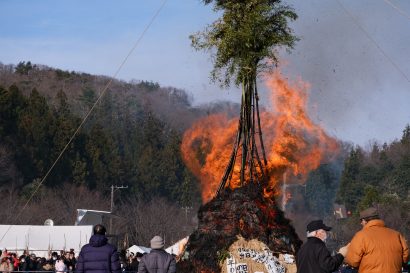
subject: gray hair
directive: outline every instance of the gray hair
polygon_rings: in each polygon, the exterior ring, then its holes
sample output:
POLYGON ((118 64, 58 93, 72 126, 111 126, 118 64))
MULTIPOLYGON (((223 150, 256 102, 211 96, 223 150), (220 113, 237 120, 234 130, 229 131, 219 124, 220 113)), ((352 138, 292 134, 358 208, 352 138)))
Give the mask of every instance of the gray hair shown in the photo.
POLYGON ((307 237, 316 237, 317 230, 314 230, 316 231, 307 232, 307 237))

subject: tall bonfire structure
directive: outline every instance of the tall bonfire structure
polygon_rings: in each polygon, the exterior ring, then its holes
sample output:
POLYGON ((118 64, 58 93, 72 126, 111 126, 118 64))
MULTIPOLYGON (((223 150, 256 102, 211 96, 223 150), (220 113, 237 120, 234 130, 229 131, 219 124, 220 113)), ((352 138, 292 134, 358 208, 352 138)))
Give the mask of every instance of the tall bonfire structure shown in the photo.
MULTIPOLYGON (((198 50, 208 50, 213 53, 214 68, 211 74, 212 80, 226 87, 232 82, 242 88, 241 104, 239 122, 228 121, 225 115, 210 116, 194 125, 184 136, 182 151, 185 161, 190 168, 201 179, 204 204, 198 212, 198 228, 189 238, 184 254, 178 264, 178 272, 285 272, 283 266, 279 264, 280 254, 295 254, 301 243, 289 221, 274 201, 278 191, 276 185, 292 165, 296 177, 299 171, 295 171, 295 163, 300 146, 294 142, 301 138, 293 135, 294 128, 288 123, 277 118, 282 110, 286 111, 294 106, 304 108, 297 103, 303 103, 303 95, 293 95, 292 91, 274 70, 277 63, 276 55, 278 48, 291 49, 297 39, 288 26, 288 22, 298 18, 293 9, 277 0, 204 0, 204 4, 212 4, 215 11, 221 13, 221 17, 210 25, 206 29, 191 36, 193 47, 198 50), (280 88, 282 99, 286 97, 277 108, 278 114, 274 116, 259 111, 257 80, 260 75, 274 75, 270 81, 271 88, 280 88), (265 151, 261 120, 266 120, 268 129, 276 130, 280 125, 288 128, 280 135, 269 139, 273 144, 268 143, 268 151, 265 151), (285 163, 277 163, 283 158, 287 159, 285 163), (268 152, 275 147, 276 153, 268 152)), ((299 119, 311 126, 306 115, 300 110, 296 110, 299 119)), ((324 134, 320 129, 314 128, 320 134, 324 134)), ((318 153, 310 150, 311 155, 318 153)))

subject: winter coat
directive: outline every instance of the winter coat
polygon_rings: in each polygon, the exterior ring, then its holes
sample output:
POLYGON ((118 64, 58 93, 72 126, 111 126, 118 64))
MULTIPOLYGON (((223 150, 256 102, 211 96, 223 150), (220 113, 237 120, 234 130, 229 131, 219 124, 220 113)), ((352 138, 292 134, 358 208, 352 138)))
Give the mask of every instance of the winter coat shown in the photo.
POLYGON ((119 256, 116 247, 106 242, 109 240, 103 235, 96 234, 91 236, 89 244, 84 245, 81 250, 77 261, 76 270, 77 273, 121 273, 121 268, 119 260, 119 256))
POLYGON ((127 265, 126 270, 127 271, 137 272, 138 270, 139 260, 138 262, 137 258, 133 258, 135 259, 131 259, 133 260, 127 265))
POLYGON ((382 220, 376 219, 375 220, 371 220, 364 226, 362 230, 356 233, 351 242, 346 257, 346 262, 351 266, 359 268, 359 273, 377 273, 381 272, 386 273, 397 273, 401 272, 402 265, 408 261, 409 257, 409 251, 408 246, 403 236, 397 231, 387 228, 382 220))
POLYGON ((20 261, 18 269, 18 271, 27 271, 29 258, 27 257, 23 257, 20 261))
POLYGON ((13 260, 13 268, 17 270, 19 267, 19 259, 13 256, 12 258, 13 260))
POLYGON ((10 272, 14 270, 13 264, 8 261, 9 260, 2 262, 0 265, 0 272, 6 273, 4 272, 10 272))
POLYGON ((138 273, 176 273, 176 262, 173 256, 169 254, 162 249, 152 249, 150 253, 144 255, 139 263, 138 269, 138 273))
POLYGON ((61 260, 58 260, 55 264, 55 271, 58 273, 68 272, 67 271, 67 267, 63 260, 59 259, 61 260))
POLYGON ((308 237, 307 242, 304 243, 298 252, 296 256, 297 273, 330 273, 336 271, 342 263, 344 259, 343 255, 339 254, 339 253, 334 256, 331 255, 324 242, 318 238, 314 237, 308 237))
POLYGON ((76 266, 77 261, 75 257, 72 258, 67 260, 66 263, 67 266, 70 270, 70 267, 74 269, 76 266))
POLYGON ((37 271, 38 269, 38 262, 33 258, 29 258, 27 255, 26 259, 26 263, 27 265, 26 270, 29 271, 37 271))

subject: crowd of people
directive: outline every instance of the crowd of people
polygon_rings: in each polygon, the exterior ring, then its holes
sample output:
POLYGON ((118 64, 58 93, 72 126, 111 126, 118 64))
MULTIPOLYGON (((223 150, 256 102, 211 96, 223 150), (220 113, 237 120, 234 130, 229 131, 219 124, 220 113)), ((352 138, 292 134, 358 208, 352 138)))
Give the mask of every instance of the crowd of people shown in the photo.
POLYGON ((38 257, 33 253, 26 251, 19 256, 14 252, 10 252, 6 250, 0 251, 1 260, 0 269, 0 273, 8 273, 17 271, 26 272, 49 271, 59 273, 69 272, 84 273, 105 273, 109 272, 113 273, 150 272, 153 267, 162 267, 165 271, 154 271, 157 272, 166 272, 175 273, 175 261, 174 256, 165 252, 164 248, 164 240, 159 236, 155 236, 151 241, 151 254, 135 253, 130 252, 128 256, 121 255, 114 246, 108 243, 108 239, 105 235, 106 231, 104 226, 100 225, 96 225, 89 243, 83 247, 77 258, 73 249, 69 251, 51 252, 48 258, 42 257, 38 257))
MULTIPOLYGON (((360 212, 360 222, 362 229, 354 236, 349 244, 340 248, 336 255, 331 255, 325 244, 330 227, 326 226, 321 219, 310 222, 307 226, 307 240, 296 255, 297 273, 400 273, 409 266, 409 248, 403 235, 396 231, 385 226, 384 222, 380 219, 377 209, 370 208, 360 212)), ((54 271, 58 273, 68 272, 85 273, 122 273, 127 272, 150 273, 176 273, 176 262, 175 257, 164 250, 164 240, 159 236, 154 236, 151 241, 151 252, 147 254, 137 253, 132 253, 127 257, 120 257, 116 247, 108 243, 105 226, 95 225, 89 244, 84 245, 76 259, 74 250, 57 252, 52 252, 49 258, 40 258, 26 252, 18 257, 16 253, 11 253, 6 250, 1 253, 0 273, 5 273, 15 271, 54 271)))
MULTIPOLYGON (((32 253, 30 255, 28 251, 24 251, 22 255, 18 256, 15 252, 10 252, 6 250, 0 251, 1 260, 0 267, 0 273, 6 273, 16 271, 26 272, 45 271, 60 272, 58 273, 67 272, 75 272, 77 260, 74 250, 72 249, 69 251, 51 252, 49 257, 39 257, 32 253)), ((139 252, 135 254, 131 252, 127 257, 125 255, 120 257, 120 266, 122 272, 137 272, 139 263, 144 254, 139 252)))
POLYGON ((121 266, 125 272, 136 272, 138 271, 138 267, 142 257, 144 256, 144 253, 142 253, 138 252, 134 254, 133 252, 129 253, 128 257, 123 256, 121 260, 121 266))
POLYGON ((60 251, 60 253, 52 252, 48 258, 42 257, 38 257, 33 253, 30 254, 28 251, 24 251, 22 255, 18 256, 16 252, 10 252, 6 250, 0 251, 1 262, 0 265, 0 272, 7 273, 5 272, 20 271, 26 272, 29 271, 46 271, 67 272, 75 270, 77 261, 75 255, 74 250, 72 249, 69 251, 60 251))

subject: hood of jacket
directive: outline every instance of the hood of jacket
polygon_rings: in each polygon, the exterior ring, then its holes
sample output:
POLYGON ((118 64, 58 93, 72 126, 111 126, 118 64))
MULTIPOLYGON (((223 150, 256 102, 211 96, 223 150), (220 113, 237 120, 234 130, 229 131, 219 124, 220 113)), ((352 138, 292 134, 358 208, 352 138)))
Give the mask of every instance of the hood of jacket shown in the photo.
POLYGON ((89 244, 94 247, 100 247, 106 245, 108 241, 107 237, 105 235, 95 234, 93 235, 92 235, 90 239, 89 244))

